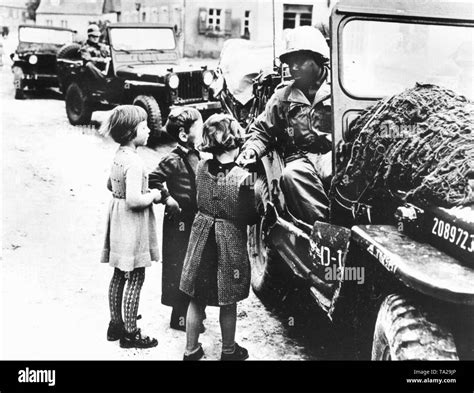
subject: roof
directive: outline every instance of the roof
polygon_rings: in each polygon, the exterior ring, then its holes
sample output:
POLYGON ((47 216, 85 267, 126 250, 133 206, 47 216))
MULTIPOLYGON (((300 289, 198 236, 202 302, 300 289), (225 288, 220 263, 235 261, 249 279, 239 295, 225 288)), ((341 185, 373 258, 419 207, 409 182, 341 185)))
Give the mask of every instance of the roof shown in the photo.
POLYGON ((89 15, 100 15, 103 13, 106 0, 87 0, 83 1, 71 0, 42 0, 36 12, 38 14, 58 14, 89 15))
POLYGON ((334 7, 334 12, 346 12, 363 14, 382 15, 395 15, 398 17, 419 17, 441 19, 458 19, 474 21, 474 4, 469 0, 436 0, 424 1, 402 0, 372 0, 369 2, 365 0, 340 0, 334 7))
POLYGON ((22 9, 26 9, 26 5, 24 4, 27 2, 20 2, 17 0, 0 0, 0 7, 18 8, 22 9))

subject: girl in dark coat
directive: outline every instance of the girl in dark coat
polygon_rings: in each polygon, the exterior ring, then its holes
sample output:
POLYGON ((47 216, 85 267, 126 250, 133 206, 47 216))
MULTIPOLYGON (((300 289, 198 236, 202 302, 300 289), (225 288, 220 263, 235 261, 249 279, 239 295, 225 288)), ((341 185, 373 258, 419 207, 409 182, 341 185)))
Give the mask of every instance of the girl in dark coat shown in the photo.
POLYGON ((162 285, 162 304, 173 307, 170 322, 170 328, 184 331, 186 326, 186 314, 190 298, 179 290, 179 285, 183 263, 194 217, 197 212, 195 175, 200 156, 194 146, 195 142, 201 138, 202 130, 202 118, 199 112, 194 108, 183 107, 172 110, 169 116, 166 125, 167 132, 178 141, 177 147, 161 160, 158 166, 149 176, 149 186, 162 190, 163 202, 166 206, 163 227, 163 239, 162 252, 163 256, 162 285))
POLYGON ((191 297, 187 315, 187 342, 184 360, 198 360, 205 354, 198 341, 201 325, 206 305, 219 306, 222 337, 222 360, 245 360, 248 356, 248 351, 235 343, 236 317, 236 303, 248 297, 250 284, 250 266, 247 251, 247 226, 256 216, 254 205, 253 188, 249 180, 251 176, 248 172, 235 164, 242 142, 241 129, 237 121, 227 115, 218 114, 210 117, 204 125, 202 151, 213 153, 213 158, 199 163, 197 171, 197 200, 198 212, 194 219, 180 283, 180 289, 191 297))

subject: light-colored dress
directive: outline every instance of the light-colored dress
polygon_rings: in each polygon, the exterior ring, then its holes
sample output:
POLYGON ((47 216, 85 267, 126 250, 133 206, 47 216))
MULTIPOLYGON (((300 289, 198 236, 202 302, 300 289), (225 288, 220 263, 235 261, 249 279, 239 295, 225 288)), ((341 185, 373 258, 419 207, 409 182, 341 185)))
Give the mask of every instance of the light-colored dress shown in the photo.
POLYGON ((125 198, 126 194, 126 183, 127 171, 131 168, 139 168, 143 174, 142 179, 142 194, 149 192, 148 185, 148 179, 142 160, 134 148, 121 146, 116 153, 112 167, 110 176, 113 198, 109 207, 104 248, 101 261, 126 272, 142 267, 151 267, 151 262, 159 259, 155 218, 152 205, 142 210, 133 210, 127 206, 125 198))

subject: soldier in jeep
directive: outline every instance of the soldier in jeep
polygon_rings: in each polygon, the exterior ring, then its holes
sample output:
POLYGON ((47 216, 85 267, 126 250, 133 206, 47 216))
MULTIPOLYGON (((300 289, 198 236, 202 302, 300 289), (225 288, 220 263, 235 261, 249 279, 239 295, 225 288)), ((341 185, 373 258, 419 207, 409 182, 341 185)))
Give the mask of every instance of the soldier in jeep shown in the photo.
POLYGON ((287 48, 280 56, 281 63, 287 63, 294 81, 287 85, 278 87, 267 104, 265 110, 256 120, 250 129, 251 136, 244 145, 238 162, 242 164, 262 156, 272 147, 276 148, 283 157, 285 164, 280 182, 290 212, 298 218, 311 224, 317 220, 327 222, 329 210, 329 202, 325 188, 332 173, 331 162, 331 117, 329 76, 326 64, 329 58, 329 48, 322 34, 314 27, 304 26, 295 29, 287 42, 287 48))
POLYGON ((85 65, 93 79, 103 84, 105 83, 106 77, 103 71, 106 69, 106 65, 110 60, 110 52, 107 46, 99 42, 101 35, 99 27, 94 24, 89 25, 87 32, 89 38, 81 48, 81 58, 85 61, 85 65))

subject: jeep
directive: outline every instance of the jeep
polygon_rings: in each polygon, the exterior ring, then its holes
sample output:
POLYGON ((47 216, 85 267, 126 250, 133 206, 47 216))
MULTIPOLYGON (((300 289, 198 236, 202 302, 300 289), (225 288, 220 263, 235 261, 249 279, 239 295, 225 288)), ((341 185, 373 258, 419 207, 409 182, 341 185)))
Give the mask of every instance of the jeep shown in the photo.
POLYGON ((58 87, 58 83, 56 59, 56 55, 58 51, 63 45, 72 43, 76 32, 70 29, 49 26, 29 25, 20 25, 18 32, 19 41, 17 49, 11 56, 13 61, 12 70, 14 76, 15 98, 20 99, 24 98, 24 89, 42 89, 52 87, 58 87))
MULTIPOLYGON (((256 205, 262 220, 250 229, 248 249, 251 261, 253 290, 264 304, 278 305, 296 288, 305 289, 341 335, 340 340, 348 357, 378 360, 474 359, 474 206, 468 205, 448 209, 435 206, 400 206, 393 220, 380 223, 371 221, 369 206, 365 212, 367 225, 355 224, 350 219, 341 224, 318 222, 310 225, 293 216, 286 207, 285 196, 280 187, 280 179, 284 163, 277 151, 273 150, 248 168, 257 172, 255 185, 256 205)), ((364 110, 386 97, 404 90, 425 77, 422 65, 438 66, 441 56, 449 64, 450 56, 456 55, 464 72, 453 66, 442 68, 442 72, 432 74, 436 82, 467 96, 472 93, 465 74, 473 69, 472 57, 459 55, 459 47, 472 49, 473 15, 470 5, 450 2, 374 1, 344 0, 335 4, 331 17, 331 60, 333 151, 333 169, 337 169, 339 145, 343 144, 351 124, 364 110), (395 45, 394 37, 410 38, 408 44, 392 51, 389 44, 395 45), (444 39, 441 49, 438 36, 444 39)), ((265 78, 263 88, 255 88, 254 109, 263 110, 263 104, 278 78, 265 78)))
POLYGON ((177 106, 191 106, 203 112, 204 117, 220 110, 221 104, 212 97, 209 87, 214 78, 214 72, 205 66, 197 67, 185 63, 184 59, 180 58, 177 46, 175 32, 172 26, 156 24, 139 24, 117 23, 108 25, 106 34, 110 46, 111 58, 103 72, 106 78, 104 87, 98 86, 90 77, 81 58, 79 45, 65 46, 58 55, 60 86, 65 96, 67 117, 72 125, 89 124, 93 110, 110 109, 121 104, 133 104, 143 107, 148 115, 148 124, 151 131, 150 140, 157 141, 162 135, 162 126, 171 109, 177 106))

